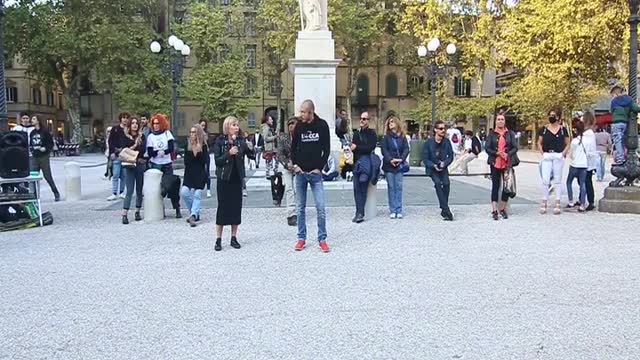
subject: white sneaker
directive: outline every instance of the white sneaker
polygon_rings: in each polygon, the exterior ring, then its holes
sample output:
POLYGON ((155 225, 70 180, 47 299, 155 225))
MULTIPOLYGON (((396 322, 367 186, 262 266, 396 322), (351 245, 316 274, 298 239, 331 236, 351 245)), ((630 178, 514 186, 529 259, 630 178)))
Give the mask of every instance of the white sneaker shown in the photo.
POLYGON ((113 194, 111 195, 107 198, 107 201, 113 201, 117 199, 118 199, 117 195, 113 194))
POLYGON ((119 196, 121 199, 125 199, 126 198, 126 194, 123 192, 122 193, 121 192, 119 196))
POLYGON ((403 215, 401 214, 396 214, 396 218, 398 219, 402 219, 403 217, 403 215))
POLYGON ((210 190, 207 190, 207 198, 211 198, 212 195, 210 190))
POLYGON ((397 217, 398 216, 394 213, 391 213, 390 215, 390 219, 396 219, 397 217))

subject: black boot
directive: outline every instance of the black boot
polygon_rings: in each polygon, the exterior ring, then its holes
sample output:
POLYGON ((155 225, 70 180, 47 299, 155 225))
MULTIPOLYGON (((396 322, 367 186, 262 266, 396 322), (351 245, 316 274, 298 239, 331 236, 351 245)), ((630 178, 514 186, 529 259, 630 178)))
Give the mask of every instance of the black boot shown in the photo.
POLYGON ((240 249, 241 247, 241 246, 238 242, 236 237, 234 236, 231 237, 231 241, 230 243, 231 247, 235 248, 236 249, 240 249))
POLYGON ((141 211, 136 211, 135 214, 135 221, 141 221, 142 219, 140 212, 141 211))
POLYGON ((60 200, 60 194, 56 192, 55 194, 54 192, 54 198, 55 202, 59 202, 60 200))
POLYGON ((122 224, 129 224, 129 221, 127 215, 122 215, 122 224))
POLYGON ((221 242, 221 238, 217 238, 216 241, 215 247, 215 251, 221 251, 222 249, 221 242))
POLYGON ((182 216, 179 208, 175 210, 176 212, 176 218, 182 218, 182 216))

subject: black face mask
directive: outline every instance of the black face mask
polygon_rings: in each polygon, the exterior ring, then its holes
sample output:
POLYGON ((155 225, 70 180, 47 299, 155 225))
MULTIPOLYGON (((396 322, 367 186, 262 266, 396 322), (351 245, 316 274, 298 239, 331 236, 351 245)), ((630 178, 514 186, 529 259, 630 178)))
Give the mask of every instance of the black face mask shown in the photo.
POLYGON ((557 122, 557 118, 554 116, 550 116, 548 119, 551 124, 553 124, 557 122))

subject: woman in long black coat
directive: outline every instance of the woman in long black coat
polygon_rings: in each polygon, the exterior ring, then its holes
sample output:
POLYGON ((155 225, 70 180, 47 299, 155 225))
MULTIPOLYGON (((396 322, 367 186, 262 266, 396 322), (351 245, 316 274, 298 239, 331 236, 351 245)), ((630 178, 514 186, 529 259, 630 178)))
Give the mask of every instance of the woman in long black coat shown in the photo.
POLYGON ((237 249, 241 247, 237 240, 237 234, 238 228, 241 223, 243 181, 245 177, 244 156, 254 157, 253 149, 240 132, 238 119, 230 116, 225 119, 223 126, 223 134, 217 138, 213 146, 216 168, 217 186, 216 186, 218 205, 216 217, 217 235, 215 248, 216 252, 222 250, 221 239, 224 226, 230 225, 232 234, 230 245, 237 249))

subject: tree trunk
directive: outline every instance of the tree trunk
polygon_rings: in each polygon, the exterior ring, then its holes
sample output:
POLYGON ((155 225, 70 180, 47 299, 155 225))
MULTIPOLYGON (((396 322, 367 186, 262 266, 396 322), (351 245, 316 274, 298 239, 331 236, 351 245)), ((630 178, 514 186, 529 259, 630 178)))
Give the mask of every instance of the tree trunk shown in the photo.
POLYGON ((280 131, 285 128, 283 123, 283 119, 281 117, 281 107, 282 89, 280 89, 280 91, 277 96, 276 100, 277 104, 276 103, 277 111, 276 134, 276 135, 280 134, 280 131))
POLYGON ((82 131, 80 112, 80 97, 76 94, 66 93, 65 97, 67 104, 67 122, 71 124, 72 130, 71 142, 75 144, 80 144, 81 146, 84 139, 82 131))

